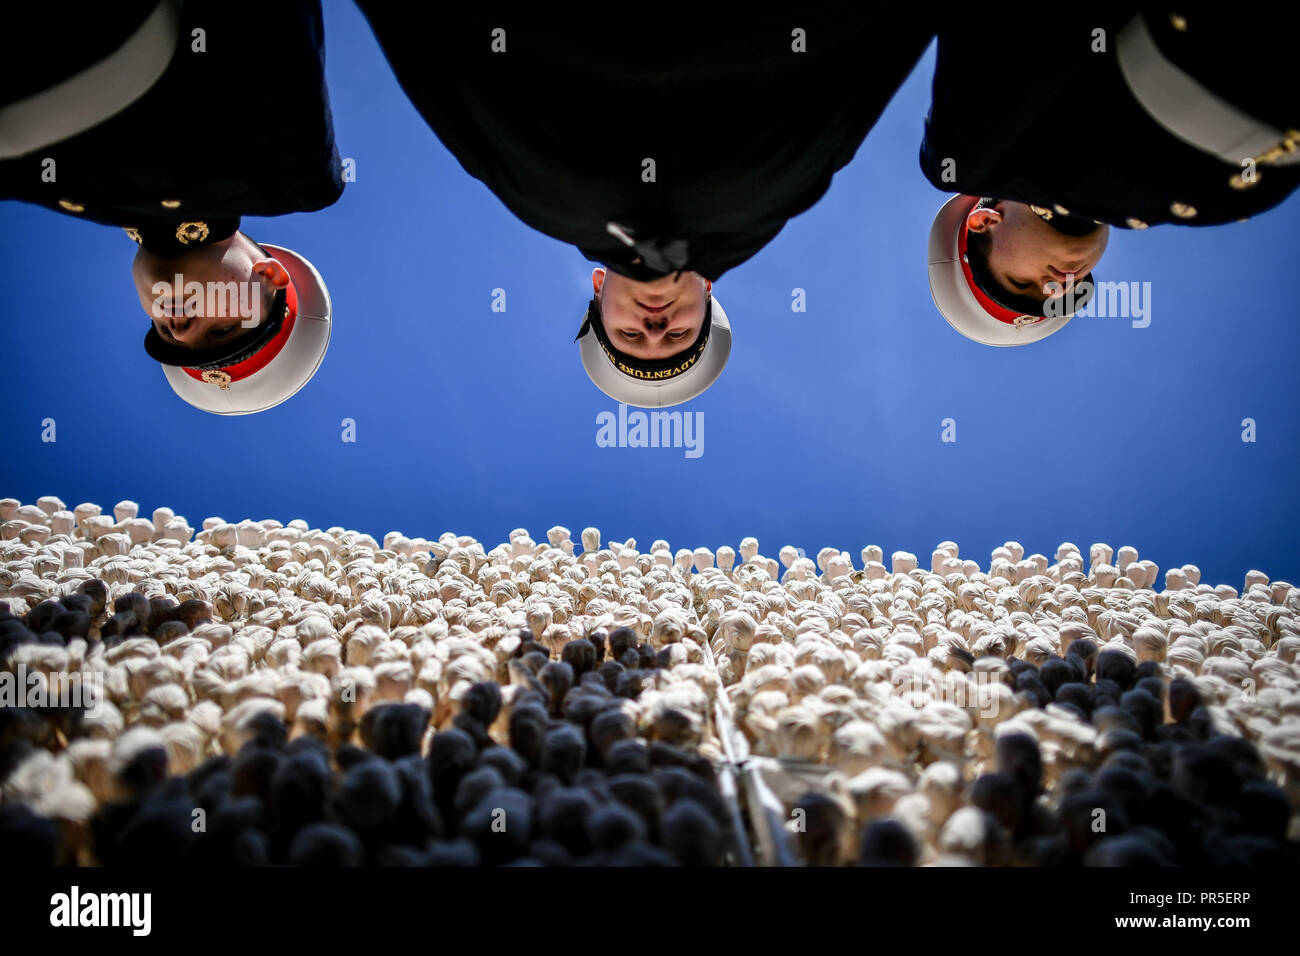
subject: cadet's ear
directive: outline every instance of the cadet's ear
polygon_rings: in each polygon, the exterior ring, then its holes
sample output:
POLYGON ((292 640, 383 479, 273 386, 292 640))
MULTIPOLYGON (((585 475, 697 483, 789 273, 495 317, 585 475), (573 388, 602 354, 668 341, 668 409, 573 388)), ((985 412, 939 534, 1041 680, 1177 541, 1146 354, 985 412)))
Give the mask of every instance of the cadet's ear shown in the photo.
POLYGON ((979 208, 972 211, 967 217, 968 230, 972 232, 985 232, 991 227, 1001 222, 1003 217, 996 209, 988 208, 979 208))
POLYGON ((606 274, 606 270, 602 268, 598 267, 593 269, 592 276, 593 291, 595 295, 599 295, 603 286, 606 274))
POLYGON ((264 258, 255 261, 252 267, 252 274, 259 277, 273 288, 280 289, 287 287, 290 281, 289 275, 281 263, 273 258, 264 258))

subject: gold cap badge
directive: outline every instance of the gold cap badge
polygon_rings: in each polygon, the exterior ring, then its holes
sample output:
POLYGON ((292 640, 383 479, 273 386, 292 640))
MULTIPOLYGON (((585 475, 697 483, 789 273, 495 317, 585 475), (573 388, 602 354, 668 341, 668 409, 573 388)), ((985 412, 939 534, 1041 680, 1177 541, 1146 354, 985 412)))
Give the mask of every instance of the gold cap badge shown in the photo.
POLYGON ((191 222, 183 222, 176 228, 176 239, 183 244, 187 244, 192 241, 201 242, 205 240, 209 233, 208 223, 201 221, 193 221, 191 222))

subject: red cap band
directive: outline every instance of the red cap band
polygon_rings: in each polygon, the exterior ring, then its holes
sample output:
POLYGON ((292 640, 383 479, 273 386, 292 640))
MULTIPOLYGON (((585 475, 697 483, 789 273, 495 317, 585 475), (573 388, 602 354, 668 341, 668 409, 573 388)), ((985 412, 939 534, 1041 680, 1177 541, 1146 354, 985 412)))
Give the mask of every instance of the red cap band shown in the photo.
MULTIPOLYGON (((239 381, 261 370, 277 356, 287 341, 294 327, 297 311, 297 300, 295 285, 291 280, 286 289, 286 315, 280 329, 272 339, 261 349, 244 361, 219 369, 205 370, 210 373, 219 371, 228 376, 227 382, 239 381)), ((183 367, 184 372, 195 380, 208 381, 204 376, 204 371, 183 367)))
POLYGON ((969 287, 980 306, 991 316, 1000 321, 1018 327, 1035 324, 1047 316, 1028 316, 1023 313, 1003 307, 987 295, 979 286, 975 280, 967 258, 968 219, 963 217, 958 238, 958 249, 962 272, 969 287))

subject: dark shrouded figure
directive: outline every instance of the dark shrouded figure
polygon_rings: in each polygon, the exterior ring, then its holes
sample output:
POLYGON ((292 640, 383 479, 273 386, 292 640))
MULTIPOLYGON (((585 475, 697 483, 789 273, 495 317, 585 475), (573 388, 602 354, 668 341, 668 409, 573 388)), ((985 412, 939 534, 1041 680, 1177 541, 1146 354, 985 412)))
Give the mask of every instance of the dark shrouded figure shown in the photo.
POLYGON ((477 746, 473 738, 462 730, 451 728, 434 734, 427 760, 429 776, 435 803, 444 820, 453 818, 454 797, 462 777, 473 769, 478 755, 477 746))
POLYGON ((347 867, 361 866, 363 860, 364 848, 359 838, 347 828, 335 823, 319 822, 303 828, 294 839, 289 852, 289 862, 297 866, 320 868, 347 867))
POLYGON ((430 716, 426 709, 416 704, 384 703, 371 708, 365 713, 360 722, 360 733, 366 747, 379 756, 392 759, 419 753, 423 736, 430 716))
POLYGON ((722 833, 715 819, 704 806, 689 798, 682 798, 674 802, 662 816, 663 844, 676 861, 682 866, 714 866, 720 864, 723 842, 722 833))
POLYGON ((796 832, 796 839, 800 853, 807 866, 835 866, 841 858, 840 835, 847 822, 847 815, 839 803, 824 794, 808 791, 795 804, 794 813, 801 814, 800 827, 796 832))
POLYGON ((858 863, 863 866, 916 866, 920 856, 920 848, 912 834, 901 822, 887 818, 870 821, 863 830, 858 863))

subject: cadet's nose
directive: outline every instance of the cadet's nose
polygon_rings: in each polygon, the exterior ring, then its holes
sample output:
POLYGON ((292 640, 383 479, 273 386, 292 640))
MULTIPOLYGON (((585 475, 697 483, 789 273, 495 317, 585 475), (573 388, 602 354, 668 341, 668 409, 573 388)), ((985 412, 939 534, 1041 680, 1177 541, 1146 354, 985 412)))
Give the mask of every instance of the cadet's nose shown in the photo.
POLYGON ((173 337, 180 338, 190 329, 193 323, 193 319, 182 312, 180 313, 169 311, 164 316, 162 320, 173 337))

